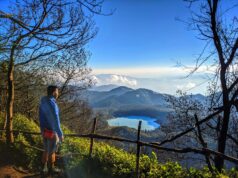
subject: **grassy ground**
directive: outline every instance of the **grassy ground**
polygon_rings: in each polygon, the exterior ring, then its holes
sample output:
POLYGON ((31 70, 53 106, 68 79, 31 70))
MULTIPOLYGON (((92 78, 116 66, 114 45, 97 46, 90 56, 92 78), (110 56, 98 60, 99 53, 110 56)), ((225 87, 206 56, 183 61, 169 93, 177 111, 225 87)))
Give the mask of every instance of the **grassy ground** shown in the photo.
MULTIPOLYGON (((61 177, 82 178, 131 178, 135 176, 135 155, 114 147, 102 142, 95 142, 92 157, 88 157, 89 151, 89 140, 80 138, 68 138, 66 137, 64 142, 60 148, 60 153, 61 157, 57 160, 58 166, 62 168, 64 172, 61 177)), ((41 168, 41 164, 40 160, 42 152, 31 147, 35 147, 42 148, 42 139, 40 136, 32 135, 25 135, 19 134, 15 136, 15 142, 10 149, 6 149, 6 145, 2 140, 0 143, 0 152, 2 156, 0 160, 0 171, 7 175, 12 173, 14 175, 19 170, 27 170, 25 173, 27 177, 40 177, 39 173, 41 168), (13 168, 17 168, 17 170, 13 168)), ((234 170, 225 171, 222 175, 218 173, 213 176, 205 166, 202 170, 192 169, 187 170, 177 163, 175 162, 168 162, 165 164, 158 163, 157 155, 152 152, 152 156, 141 155, 140 160, 140 170, 141 178, 194 178, 210 178, 214 177, 218 178, 233 177, 238 177, 238 173, 234 170)), ((39 132, 40 130, 37 124, 31 120, 21 115, 15 115, 14 120, 14 129, 35 132, 39 132)), ((0 114, 0 127, 2 127, 4 121, 0 114)), ((65 134, 72 132, 64 127, 63 129, 65 134)), ((24 173, 20 171, 19 175, 24 173)))

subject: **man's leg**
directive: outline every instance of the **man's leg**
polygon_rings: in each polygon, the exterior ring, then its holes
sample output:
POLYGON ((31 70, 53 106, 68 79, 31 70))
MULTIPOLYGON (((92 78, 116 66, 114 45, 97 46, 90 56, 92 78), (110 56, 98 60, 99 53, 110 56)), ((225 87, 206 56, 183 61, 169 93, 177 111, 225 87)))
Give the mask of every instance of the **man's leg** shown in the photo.
POLYGON ((41 159, 43 166, 43 171, 42 169, 43 173, 48 173, 48 166, 47 166, 49 154, 48 153, 48 148, 49 144, 48 139, 44 138, 43 140, 44 144, 44 150, 45 150, 42 155, 42 161, 41 159))
POLYGON ((42 155, 42 163, 44 164, 48 162, 48 155, 47 151, 44 151, 42 155))
POLYGON ((42 157, 43 168, 43 172, 46 173, 48 172, 48 168, 47 164, 48 160, 48 155, 47 151, 44 151, 42 157))
POLYGON ((50 153, 50 162, 52 167, 54 167, 55 163, 55 159, 56 161, 55 157, 55 153, 54 151, 51 155, 50 153))
POLYGON ((55 166, 56 156, 55 152, 52 152, 54 153, 50 154, 50 160, 49 160, 51 164, 51 171, 55 173, 59 173, 62 171, 60 169, 55 166))
POLYGON ((57 143, 58 145, 58 137, 56 134, 56 138, 51 140, 51 147, 50 151, 51 149, 51 154, 49 156, 49 161, 51 165, 50 164, 51 170, 52 172, 56 173, 60 173, 61 171, 60 169, 55 166, 56 156, 56 152, 58 147, 57 143))

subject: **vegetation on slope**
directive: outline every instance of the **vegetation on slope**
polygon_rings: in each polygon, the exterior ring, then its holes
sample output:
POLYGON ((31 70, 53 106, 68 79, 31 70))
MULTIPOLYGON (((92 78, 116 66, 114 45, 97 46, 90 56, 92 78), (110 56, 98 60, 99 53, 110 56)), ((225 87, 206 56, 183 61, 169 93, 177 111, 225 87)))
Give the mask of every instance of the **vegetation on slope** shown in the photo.
MULTIPOLYGON (((91 176, 89 177, 133 177, 135 174, 135 155, 131 154, 102 142, 95 142, 92 159, 88 156, 89 150, 89 139, 73 138, 66 137, 64 143, 61 145, 60 154, 64 156, 62 160, 67 174, 71 177, 77 177, 80 175, 83 177, 91 176)), ((158 163, 158 159, 155 153, 152 153, 152 156, 142 155, 140 159, 140 165, 141 177, 153 178, 162 177, 174 177, 178 178, 189 177, 203 177, 207 178, 212 177, 238 177, 238 173, 234 169, 227 171, 223 171, 223 175, 218 173, 214 176, 209 172, 208 168, 204 167, 201 171, 190 167, 188 171, 175 162, 168 162, 165 164, 158 163)), ((33 171, 39 170, 40 166, 40 162, 41 152, 32 148, 31 146, 42 147, 42 141, 40 136, 36 135, 26 135, 18 134, 15 138, 15 142, 12 148, 12 157, 14 157, 15 163, 19 166, 24 166, 33 171)), ((17 130, 21 130, 35 132, 41 131, 36 123, 22 115, 15 115, 14 124, 14 128, 17 130)), ((2 127, 4 122, 3 115, 0 113, 0 127, 2 127)), ((0 147, 1 154, 6 145, 1 140, 0 147)), ((65 134, 72 132, 64 127, 63 129, 65 134)))

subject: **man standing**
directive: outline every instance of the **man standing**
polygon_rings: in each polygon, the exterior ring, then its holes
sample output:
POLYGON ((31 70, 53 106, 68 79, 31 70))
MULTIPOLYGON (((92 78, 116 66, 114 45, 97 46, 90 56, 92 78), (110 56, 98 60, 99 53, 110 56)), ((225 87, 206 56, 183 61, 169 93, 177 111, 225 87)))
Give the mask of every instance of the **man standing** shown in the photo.
POLYGON ((39 110, 40 126, 41 132, 43 137, 44 147, 44 152, 42 156, 43 170, 42 170, 44 174, 48 173, 48 167, 47 163, 49 162, 51 171, 56 173, 61 171, 59 169, 55 167, 55 153, 57 150, 57 146, 60 140, 62 142, 64 138, 63 135, 60 125, 59 113, 59 109, 55 99, 57 99, 59 94, 58 87, 52 85, 47 87, 47 96, 43 97, 42 98, 40 104, 39 110))

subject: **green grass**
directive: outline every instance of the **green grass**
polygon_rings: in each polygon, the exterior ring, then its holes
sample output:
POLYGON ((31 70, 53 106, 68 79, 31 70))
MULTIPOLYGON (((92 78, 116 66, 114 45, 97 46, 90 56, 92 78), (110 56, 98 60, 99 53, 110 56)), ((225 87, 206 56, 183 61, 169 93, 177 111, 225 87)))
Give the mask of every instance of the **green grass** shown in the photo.
MULTIPOLYGON (((131 154, 121 149, 119 149, 102 142, 95 142, 93 150, 93 155, 91 159, 88 155, 89 153, 89 139, 79 138, 72 138, 66 137, 64 143, 61 145, 60 154, 65 155, 64 159, 62 161, 69 176, 76 177, 80 174, 84 177, 95 177, 99 178, 114 177, 133 177, 135 174, 135 162, 136 158, 134 154, 131 154), (77 152, 77 155, 73 154, 77 152)), ((206 166, 201 170, 192 168, 188 170, 184 169, 178 162, 168 162, 164 164, 158 163, 156 154, 152 152, 152 156, 141 155, 140 160, 140 166, 141 178, 184 178, 188 177, 209 178, 213 177, 206 166)), ((20 134, 15 137, 15 142, 13 146, 13 156, 18 165, 23 165, 32 170, 38 170, 40 166, 40 162, 41 152, 28 147, 23 146, 22 144, 31 146, 30 145, 42 148, 42 140, 41 136, 31 135, 24 135, 20 134)), ((36 123, 22 115, 15 114, 14 119, 14 129, 35 132, 40 132, 40 129, 36 123)), ((220 178, 231 177, 238 177, 238 173, 234 169, 226 171, 222 174, 217 173, 214 177, 220 178)), ((0 112, 0 127, 2 128, 4 120, 2 115, 0 112)), ((63 130, 65 134, 73 132, 63 126, 63 130)), ((4 147, 4 143, 0 142, 0 151, 4 147)))

